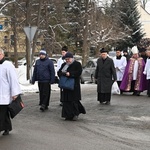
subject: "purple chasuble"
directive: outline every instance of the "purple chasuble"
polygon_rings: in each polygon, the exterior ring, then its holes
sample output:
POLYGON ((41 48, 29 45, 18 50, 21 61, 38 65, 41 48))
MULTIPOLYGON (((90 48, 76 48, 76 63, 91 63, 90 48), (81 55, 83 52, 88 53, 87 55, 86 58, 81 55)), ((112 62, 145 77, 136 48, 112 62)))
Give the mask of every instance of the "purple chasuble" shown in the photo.
MULTIPOLYGON (((133 79, 133 72, 134 66, 136 59, 132 58, 130 58, 129 62, 128 62, 126 67, 125 70, 124 74, 120 87, 121 90, 126 91, 130 91, 131 89, 131 83, 133 79)), ((143 91, 147 89, 147 84, 146 77, 143 73, 145 65, 145 63, 143 59, 143 57, 142 59, 141 57, 137 59, 138 63, 138 69, 137 78, 135 82, 134 90, 139 91, 143 91)))

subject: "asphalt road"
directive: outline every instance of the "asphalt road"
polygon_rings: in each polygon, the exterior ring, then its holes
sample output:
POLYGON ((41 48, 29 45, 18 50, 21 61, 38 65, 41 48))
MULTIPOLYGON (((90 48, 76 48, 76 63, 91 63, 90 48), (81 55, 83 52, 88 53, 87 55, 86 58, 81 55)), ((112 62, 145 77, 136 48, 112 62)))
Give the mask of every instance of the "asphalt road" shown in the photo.
POLYGON ((97 102, 96 89, 96 84, 89 84, 87 85, 82 85, 82 102, 86 109, 87 113, 86 115, 81 114, 78 121, 66 121, 61 118, 61 106, 59 106, 59 90, 52 91, 51 97, 50 108, 45 112, 40 112, 38 104, 38 93, 25 93, 22 97, 25 103, 25 107, 18 116, 12 120, 13 129, 9 136, 4 136, 0 135, 0 150, 149 150, 150 148, 150 98, 147 97, 145 92, 140 95, 142 96, 132 96, 131 93, 126 93, 122 95, 113 95, 112 97, 111 106, 101 105, 97 102))

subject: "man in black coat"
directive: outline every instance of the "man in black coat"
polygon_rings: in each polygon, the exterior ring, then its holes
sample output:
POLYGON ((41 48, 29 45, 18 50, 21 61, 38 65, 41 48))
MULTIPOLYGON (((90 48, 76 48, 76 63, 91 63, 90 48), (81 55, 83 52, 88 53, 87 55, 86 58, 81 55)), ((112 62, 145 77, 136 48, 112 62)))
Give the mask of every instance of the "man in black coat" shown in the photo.
POLYGON ((48 109, 50 99, 51 89, 51 84, 54 83, 55 79, 55 74, 54 65, 52 61, 53 60, 50 60, 47 56, 47 54, 45 50, 41 50, 39 54, 40 57, 41 58, 36 61, 33 74, 32 81, 31 83, 34 84, 36 80, 37 81, 38 81, 39 94, 40 100, 39 105, 41 105, 40 109, 41 111, 45 111, 45 109, 48 109))
POLYGON ((100 51, 101 55, 102 56, 98 59, 97 64, 95 75, 95 79, 97 80, 97 87, 98 97, 98 101, 100 101, 100 104, 104 104, 108 105, 110 104, 111 96, 111 90, 113 82, 117 80, 116 71, 114 65, 114 63, 112 59, 108 57, 108 51, 103 48, 100 51))

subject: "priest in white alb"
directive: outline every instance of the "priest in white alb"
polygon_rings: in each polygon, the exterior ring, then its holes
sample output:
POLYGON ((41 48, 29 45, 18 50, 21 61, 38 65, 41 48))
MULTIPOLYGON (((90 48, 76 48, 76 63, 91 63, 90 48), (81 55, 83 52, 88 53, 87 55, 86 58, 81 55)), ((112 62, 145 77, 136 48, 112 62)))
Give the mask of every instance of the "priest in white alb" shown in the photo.
POLYGON ((16 75, 16 70, 13 64, 5 59, 4 52, 1 48, 0 51, 0 77, 1 81, 0 82, 0 132, 3 131, 5 131, 1 134, 6 135, 8 135, 11 130, 12 130, 12 126, 9 113, 8 111, 8 107, 11 102, 17 98, 17 97, 21 92, 20 86, 18 80, 17 73, 16 75))
MULTIPOLYGON (((114 57, 113 58, 115 69, 116 69, 117 79, 118 86, 120 87, 121 82, 124 74, 125 68, 127 64, 127 62, 126 57, 122 56, 121 52, 122 52, 121 48, 117 47, 116 50, 116 56, 114 57)), ((122 90, 121 93, 122 95, 122 90)))

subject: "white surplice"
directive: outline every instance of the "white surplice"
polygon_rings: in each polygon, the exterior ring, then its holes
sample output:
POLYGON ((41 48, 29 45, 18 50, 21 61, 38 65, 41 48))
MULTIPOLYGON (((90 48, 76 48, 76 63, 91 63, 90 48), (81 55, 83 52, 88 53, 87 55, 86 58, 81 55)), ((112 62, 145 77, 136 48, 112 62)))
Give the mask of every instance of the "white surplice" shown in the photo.
POLYGON ((10 104, 10 103, 12 100, 12 96, 15 96, 21 93, 21 89, 19 84, 17 75, 16 70, 13 64, 10 62, 6 60, 1 64, 0 65, 0 105, 6 105, 10 104))
POLYGON ((115 68, 117 68, 119 69, 116 69, 117 79, 117 81, 122 81, 123 76, 124 74, 125 68, 127 64, 126 57, 122 56, 121 59, 117 59, 116 56, 113 58, 115 68))

